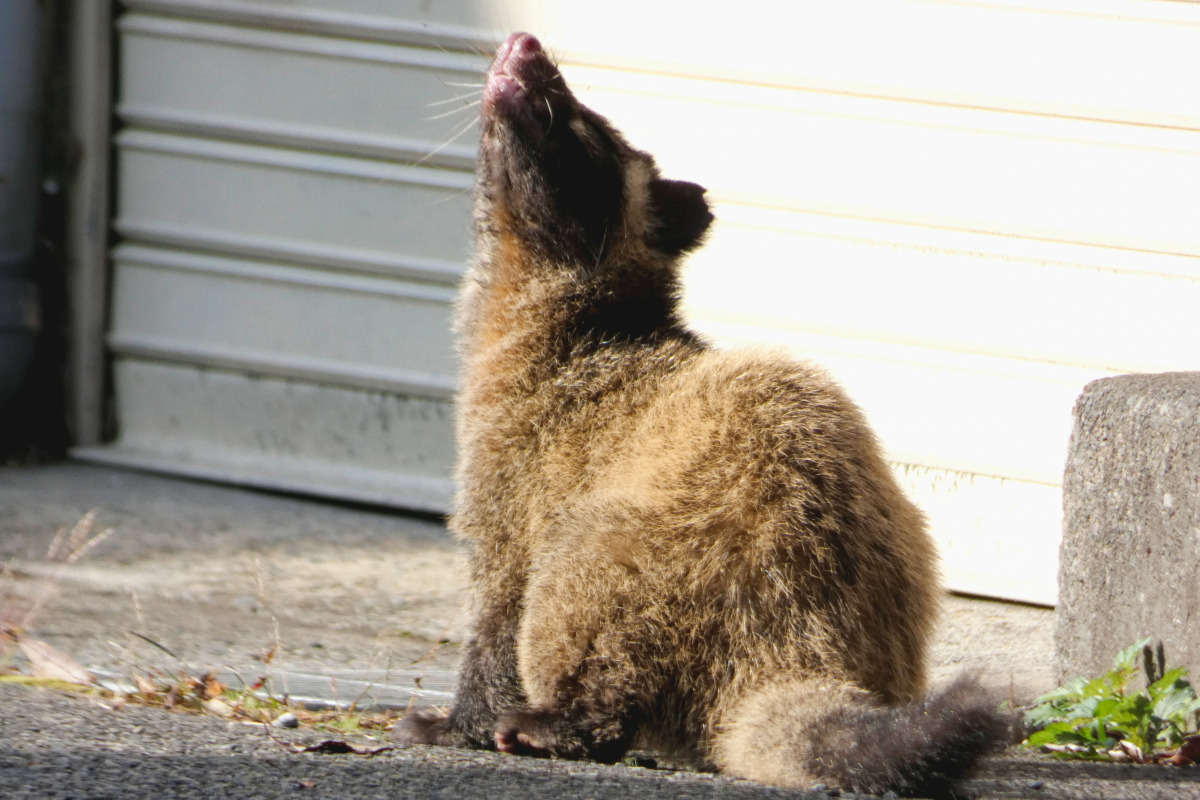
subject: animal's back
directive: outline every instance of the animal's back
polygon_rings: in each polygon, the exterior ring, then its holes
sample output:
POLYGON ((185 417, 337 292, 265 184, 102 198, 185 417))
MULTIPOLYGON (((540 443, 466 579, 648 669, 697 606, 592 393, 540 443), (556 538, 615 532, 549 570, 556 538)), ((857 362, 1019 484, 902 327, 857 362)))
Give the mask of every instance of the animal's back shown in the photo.
POLYGON ((694 740, 701 760, 711 760, 714 735, 745 693, 782 675, 819 675, 851 682, 891 702, 913 700, 924 691, 924 651, 937 604, 932 550, 919 511, 901 495, 868 427, 844 393, 819 370, 772 354, 704 350, 665 375, 641 376, 638 361, 613 366, 626 395, 646 395, 606 426, 591 417, 561 435, 563 457, 546 463, 563 503, 547 521, 539 544, 553 554, 534 561, 522 647, 525 682, 533 703, 553 698, 559 677, 581 656, 577 647, 562 649, 563 617, 578 621, 564 626, 572 631, 631 624, 645 635, 668 641, 632 681, 633 693, 659 692, 642 700, 648 709, 689 707, 687 718, 669 717, 643 726, 642 736, 694 740), (619 595, 622 612, 638 608, 635 622, 605 617, 619 595), (590 581, 593 590, 580 598, 577 582, 590 581), (655 669, 662 671, 661 680, 646 680, 655 669))

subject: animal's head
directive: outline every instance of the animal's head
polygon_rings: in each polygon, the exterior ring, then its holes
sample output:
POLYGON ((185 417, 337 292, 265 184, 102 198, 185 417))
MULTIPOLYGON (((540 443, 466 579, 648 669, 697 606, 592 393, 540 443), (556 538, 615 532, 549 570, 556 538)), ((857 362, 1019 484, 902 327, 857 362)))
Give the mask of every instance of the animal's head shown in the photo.
POLYGON ((598 267, 611 258, 626 262, 674 262, 676 257, 699 244, 713 218, 703 196, 705 189, 693 183, 662 179, 651 156, 630 146, 613 126, 575 99, 558 69, 533 36, 517 32, 499 48, 489 70, 483 96, 477 215, 482 233, 519 239, 522 247, 549 261, 583 267, 598 267))

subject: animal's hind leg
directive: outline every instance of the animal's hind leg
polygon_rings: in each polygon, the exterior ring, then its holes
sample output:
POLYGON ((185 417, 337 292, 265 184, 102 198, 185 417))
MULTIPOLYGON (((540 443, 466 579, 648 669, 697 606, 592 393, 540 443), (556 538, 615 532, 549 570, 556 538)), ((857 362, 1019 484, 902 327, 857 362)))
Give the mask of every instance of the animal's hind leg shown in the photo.
POLYGON ((652 596, 635 567, 615 562, 609 547, 581 547, 567 540, 556 552, 543 557, 535 567, 518 641, 518 667, 529 702, 529 709, 500 716, 495 735, 497 749, 511 753, 588 759, 611 763, 623 757, 639 725, 663 684, 660 654, 669 645, 667 633, 658 629, 646 601, 652 596))

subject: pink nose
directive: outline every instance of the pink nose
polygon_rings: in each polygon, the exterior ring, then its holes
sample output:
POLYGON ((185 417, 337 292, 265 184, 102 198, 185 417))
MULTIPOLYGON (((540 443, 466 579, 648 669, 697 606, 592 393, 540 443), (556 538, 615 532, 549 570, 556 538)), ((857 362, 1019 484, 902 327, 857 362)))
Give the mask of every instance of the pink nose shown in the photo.
POLYGON ((542 52, 542 48, 537 38, 530 34, 522 32, 515 32, 510 35, 498 50, 493 63, 498 66, 503 64, 513 57, 523 60, 542 52))
POLYGON ((529 33, 512 33, 498 50, 489 70, 483 97, 485 113, 492 112, 520 118, 529 117, 532 113, 527 100, 527 90, 530 86, 529 81, 536 72, 530 67, 535 62, 545 58, 542 48, 538 40, 529 33))

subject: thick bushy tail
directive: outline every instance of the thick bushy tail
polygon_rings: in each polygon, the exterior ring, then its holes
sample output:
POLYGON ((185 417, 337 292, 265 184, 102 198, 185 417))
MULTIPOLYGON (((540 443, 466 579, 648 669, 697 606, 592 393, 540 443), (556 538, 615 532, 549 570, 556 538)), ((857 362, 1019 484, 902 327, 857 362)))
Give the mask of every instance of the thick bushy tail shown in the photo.
POLYGON ((995 703, 975 681, 962 678, 921 701, 897 706, 882 706, 871 694, 847 685, 826 680, 794 679, 778 682, 751 692, 731 714, 714 742, 714 758, 724 772, 781 786, 807 788, 819 783, 862 792, 933 798, 954 797, 954 787, 983 752, 1011 737, 1012 721, 997 711, 995 703))

